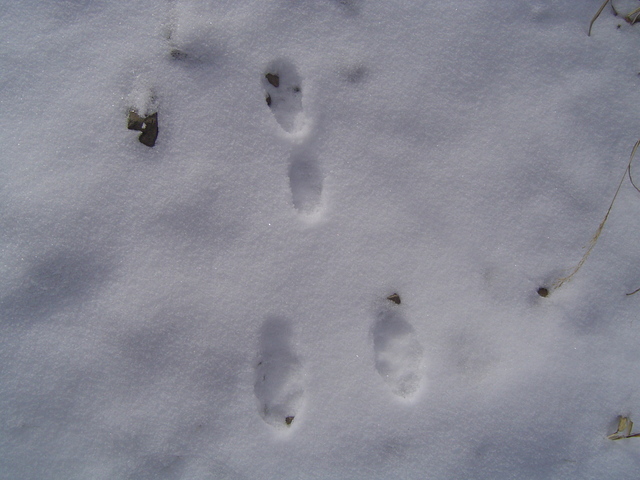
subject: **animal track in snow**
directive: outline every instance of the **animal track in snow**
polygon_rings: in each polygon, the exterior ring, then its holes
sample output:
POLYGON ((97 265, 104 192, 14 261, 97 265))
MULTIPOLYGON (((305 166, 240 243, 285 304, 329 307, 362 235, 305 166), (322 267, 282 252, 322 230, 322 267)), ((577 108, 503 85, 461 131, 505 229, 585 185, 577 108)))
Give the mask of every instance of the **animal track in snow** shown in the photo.
POLYGON ((422 365, 424 351, 416 336, 414 329, 402 316, 399 305, 389 303, 379 310, 376 321, 372 328, 374 348, 375 368, 382 378, 390 387, 393 393, 404 398, 410 397, 419 390, 422 374, 422 365))
MULTIPOLYGON (((306 117, 303 112, 302 99, 302 80, 294 64, 284 59, 279 59, 270 63, 265 71, 262 80, 266 95, 266 101, 276 120, 285 131, 291 134, 298 135, 307 133, 306 117)), ((316 157, 310 151, 308 146, 297 145, 294 149, 290 159, 288 173, 293 206, 301 214, 307 217, 320 211, 323 187, 323 176, 316 157)))
POLYGON ((293 204, 296 209, 299 213, 307 215, 312 214, 318 211, 321 205, 321 198, 323 186, 323 177, 316 159, 310 153, 303 151, 299 151, 292 154, 289 169, 289 180, 293 204))
POLYGON ((277 121, 284 130, 290 133, 297 133, 303 130, 305 118, 304 120, 302 101, 302 80, 294 64, 286 60, 277 60, 270 63, 263 76, 262 80, 266 95, 266 101, 277 121))
POLYGON ((302 403, 304 392, 302 366, 300 361, 293 351, 291 345, 291 339, 292 333, 290 324, 285 320, 277 318, 269 318, 263 325, 260 336, 260 358, 256 367, 256 378, 254 388, 254 392, 259 404, 259 413, 266 423, 279 428, 289 427, 297 417, 302 403))

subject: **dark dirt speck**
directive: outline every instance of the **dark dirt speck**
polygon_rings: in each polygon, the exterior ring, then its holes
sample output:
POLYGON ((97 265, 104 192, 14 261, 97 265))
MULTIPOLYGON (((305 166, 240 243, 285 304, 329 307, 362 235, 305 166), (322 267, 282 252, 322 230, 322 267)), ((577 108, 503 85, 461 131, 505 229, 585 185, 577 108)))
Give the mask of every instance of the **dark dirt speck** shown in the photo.
POLYGON ((268 82, 273 86, 277 88, 279 87, 280 81, 279 77, 277 74, 267 73, 265 76, 268 82))

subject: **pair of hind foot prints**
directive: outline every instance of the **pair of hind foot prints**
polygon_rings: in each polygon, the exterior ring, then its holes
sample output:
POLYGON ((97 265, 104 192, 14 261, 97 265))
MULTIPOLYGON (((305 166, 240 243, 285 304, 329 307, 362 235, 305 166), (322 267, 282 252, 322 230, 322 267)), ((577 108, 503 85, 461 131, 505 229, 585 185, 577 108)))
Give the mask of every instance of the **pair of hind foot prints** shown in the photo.
MULTIPOLYGON (((277 122, 284 131, 299 138, 306 134, 305 130, 307 121, 303 111, 302 96, 302 80, 294 64, 284 60, 280 60, 270 63, 263 76, 262 82, 265 93, 266 102, 277 122)), ((303 144, 294 147, 290 159, 288 173, 293 206, 301 215, 310 215, 316 213, 321 206, 323 183, 323 177, 318 161, 307 146, 303 144)))
MULTIPOLYGON (((258 410, 263 420, 268 424, 277 428, 287 428, 293 424, 302 406, 304 398, 304 374, 302 364, 292 347, 292 327, 288 321, 278 318, 266 319, 260 334, 259 347, 260 357, 256 365, 254 391, 258 404, 258 410)), ((423 349, 416 337, 413 327, 404 319, 399 306, 401 297, 395 294, 387 298, 391 303, 383 306, 379 311, 372 330, 375 366, 378 373, 394 394, 403 398, 409 398, 419 390, 422 375, 423 349)))

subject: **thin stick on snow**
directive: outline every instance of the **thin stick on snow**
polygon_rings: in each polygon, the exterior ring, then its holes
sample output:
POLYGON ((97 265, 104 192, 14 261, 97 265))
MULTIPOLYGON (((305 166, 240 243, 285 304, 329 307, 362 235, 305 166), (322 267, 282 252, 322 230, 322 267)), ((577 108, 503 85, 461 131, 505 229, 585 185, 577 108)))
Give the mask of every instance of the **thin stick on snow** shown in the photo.
POLYGON ((625 20, 632 25, 638 22, 638 18, 640 17, 640 8, 636 9, 625 16, 625 20))
POLYGON ((605 0, 595 15, 592 19, 590 23, 588 32, 588 36, 592 35, 591 34, 592 27, 594 23, 600 15, 610 0, 605 0))
MULTIPOLYGON (((640 145, 640 139, 635 144, 632 150, 629 161, 604 218, 597 229, 595 234, 590 241, 587 250, 575 268, 565 277, 558 279, 552 286, 554 290, 562 286, 564 283, 569 281, 580 269, 586 261, 597 242, 607 220, 616 199, 620 191, 625 178, 628 175, 635 189, 640 191, 633 181, 631 174, 631 165, 637 150, 640 145)), ((630 295, 639 291, 639 289, 629 294, 630 295)))

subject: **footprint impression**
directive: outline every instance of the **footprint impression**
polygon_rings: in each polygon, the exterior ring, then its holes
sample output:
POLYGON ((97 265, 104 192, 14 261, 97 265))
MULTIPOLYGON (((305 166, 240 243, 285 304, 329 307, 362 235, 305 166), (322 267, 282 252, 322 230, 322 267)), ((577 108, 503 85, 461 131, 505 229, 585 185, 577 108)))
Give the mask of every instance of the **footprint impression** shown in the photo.
POLYGON ((286 60, 277 60, 270 63, 263 77, 263 86, 265 90, 267 104, 270 108, 276 120, 285 131, 291 133, 297 133, 301 131, 304 125, 304 119, 302 103, 302 90, 301 88, 302 80, 295 66, 286 60))
MULTIPOLYGON (((289 61, 280 59, 270 63, 265 71, 262 81, 266 96, 266 101, 279 125, 287 132, 294 134, 300 134, 304 131, 306 120, 303 112, 302 99, 302 79, 298 73, 296 67, 289 61)), ((288 174, 293 205, 300 215, 311 215, 320 210, 323 185, 323 176, 317 158, 312 152, 308 140, 303 143, 295 146, 290 158, 288 174)))
POLYGON ((400 304, 400 298, 398 294, 394 294, 388 297, 389 302, 381 307, 377 314, 376 320, 372 328, 374 348, 375 367, 378 373, 391 389, 394 394, 404 398, 410 397, 418 391, 422 378, 422 365, 424 351, 416 336, 415 330, 403 317, 400 304))
POLYGON ((314 156, 307 151, 301 150, 292 154, 289 169, 289 180, 293 204, 296 210, 301 214, 307 215, 315 213, 320 209, 323 184, 323 178, 317 161, 314 156))
POLYGON ((254 392, 259 404, 259 412, 264 421, 268 424, 278 428, 285 428, 291 426, 301 407, 304 394, 302 364, 293 351, 291 346, 292 328, 288 321, 278 318, 270 318, 265 321, 260 333, 259 360, 255 368, 256 376, 254 392))

